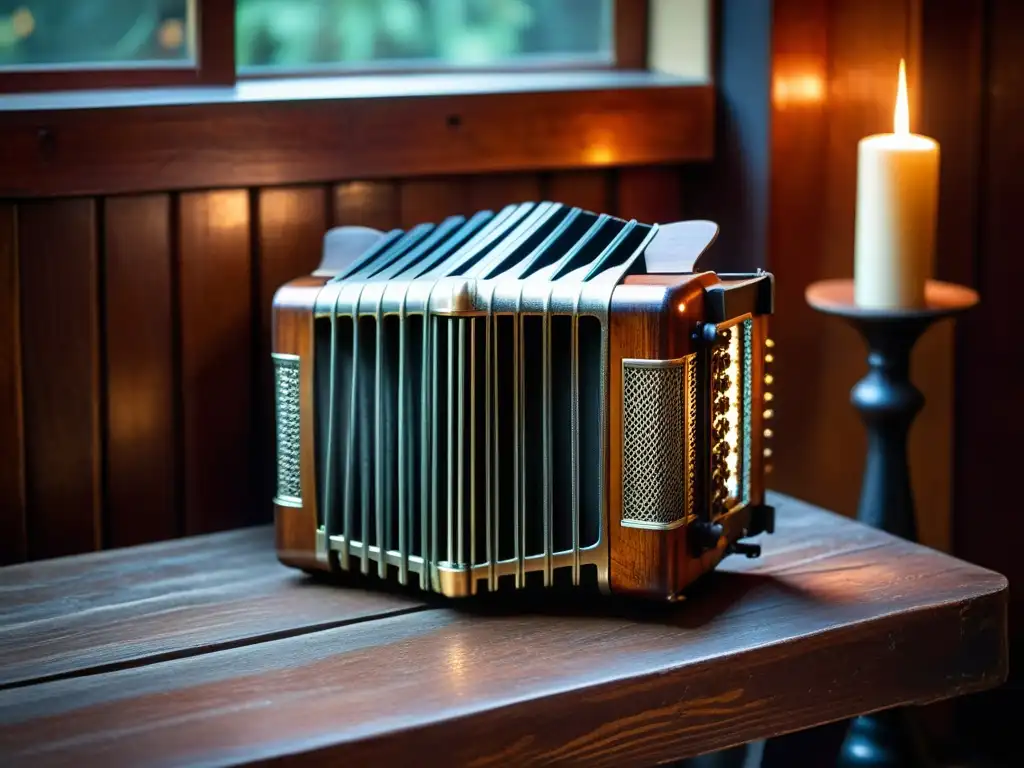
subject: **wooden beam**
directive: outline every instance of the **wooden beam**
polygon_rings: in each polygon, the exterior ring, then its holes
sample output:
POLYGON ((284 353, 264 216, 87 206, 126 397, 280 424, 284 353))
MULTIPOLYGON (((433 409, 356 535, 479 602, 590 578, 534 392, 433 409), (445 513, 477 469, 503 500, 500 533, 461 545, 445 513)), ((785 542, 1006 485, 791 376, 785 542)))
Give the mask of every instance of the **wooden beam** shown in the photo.
POLYGON ((709 160, 713 151, 714 92, 711 86, 654 85, 645 87, 607 87, 451 95, 220 102, 98 108, 7 111, 0 126, 4 170, 0 199, 323 182, 336 180, 597 167, 709 160))

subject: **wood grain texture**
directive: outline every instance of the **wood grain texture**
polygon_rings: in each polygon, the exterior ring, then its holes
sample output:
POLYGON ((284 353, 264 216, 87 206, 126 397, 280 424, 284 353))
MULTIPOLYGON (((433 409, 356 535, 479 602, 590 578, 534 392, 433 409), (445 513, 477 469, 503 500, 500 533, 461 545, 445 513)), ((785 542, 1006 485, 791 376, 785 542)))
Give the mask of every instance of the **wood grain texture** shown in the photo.
POLYGON ((346 181, 334 187, 333 219, 332 226, 353 225, 364 226, 386 231, 398 226, 400 222, 400 200, 397 183, 390 181, 346 181))
POLYGON ((107 545, 118 548, 177 536, 180 530, 176 440, 178 418, 176 388, 175 343, 175 288, 172 273, 170 198, 166 195, 109 198, 105 203, 104 329, 106 348, 106 503, 104 513, 107 545))
POLYGON ((617 286, 612 296, 614 304, 631 307, 631 312, 609 312, 608 441, 608 475, 607 526, 609 546, 609 583, 615 594, 641 595, 655 599, 668 599, 674 592, 673 574, 669 572, 680 540, 685 536, 678 529, 664 533, 622 526, 624 503, 623 460, 624 406, 622 360, 631 358, 646 359, 667 359, 666 329, 660 311, 665 303, 669 289, 663 285, 627 285, 617 286))
POLYGON ((659 167, 627 168, 620 169, 617 174, 617 215, 628 220, 633 218, 646 223, 671 223, 683 219, 683 203, 681 186, 682 176, 680 168, 674 166, 659 167))
MULTIPOLYGON (((1017 553, 1012 543, 1023 528, 1014 514, 999 515, 999 526, 1009 535, 999 541, 981 535, 975 514, 972 524, 970 510, 976 502, 989 509, 1000 509, 991 477, 1014 477, 1019 470, 1015 450, 988 451, 980 448, 999 445, 1010 436, 1020 434, 1024 420, 1012 388, 993 387, 976 366, 988 360, 1001 359, 1000 379, 1013 380, 1023 369, 1020 356, 1001 351, 1020 347, 1013 327, 1005 321, 1005 309, 1012 305, 1012 287, 1024 277, 1024 267, 1011 256, 1015 247, 1018 213, 1011 201, 1022 185, 1018 175, 1024 166, 1024 142, 1013 124, 1024 115, 1020 99, 1024 93, 1024 84, 1019 65, 1023 36, 1018 26, 1024 19, 1020 6, 1000 1, 995 3, 988 20, 989 62, 983 153, 979 170, 981 185, 980 229, 975 245, 978 250, 974 268, 974 283, 983 301, 963 322, 959 350, 958 434, 963 446, 958 456, 957 521, 957 549, 983 562, 996 563, 1012 574, 1020 573, 1017 553)), ((1013 594, 1015 635, 1024 638, 1024 595, 1013 594)))
MULTIPOLYGON (((767 478, 768 486, 807 498, 820 492, 816 478, 807 474, 807 463, 828 461, 818 447, 820 425, 804 415, 805 408, 817 413, 826 407, 820 383, 823 349, 821 319, 804 300, 804 289, 822 275, 821 257, 828 232, 814 224, 824 218, 829 119, 827 100, 801 94, 800 82, 826 83, 829 75, 829 1, 779 0, 773 8, 772 51, 774 93, 771 103, 772 130, 770 151, 773 164, 786 167, 786 173, 772 173, 770 184, 771 206, 766 268, 776 274, 776 302, 769 333, 777 345, 773 354, 775 411, 773 474, 767 478)), ((832 508, 851 514, 857 505, 844 495, 841 506, 833 493, 832 508)), ((844 436, 853 415, 844 413, 844 436)), ((858 434, 855 450, 860 451, 864 439, 858 434)), ((842 334, 850 329, 831 329, 842 334)))
POLYGON ((549 200, 575 206, 596 213, 613 213, 614 202, 613 197, 613 172, 606 169, 599 170, 561 171, 551 173, 544 181, 544 197, 549 200))
POLYGON ((254 339, 249 197, 245 191, 183 193, 180 199, 180 278, 185 530, 188 534, 222 530, 244 524, 255 493, 250 457, 250 442, 254 437, 252 418, 252 352, 254 339))
POLYGON ((497 211, 507 205, 530 201, 539 201, 541 197, 541 185, 539 176, 534 173, 513 173, 509 174, 496 174, 476 175, 469 178, 469 202, 474 212, 487 209, 497 211))
MULTIPOLYGON (((1016 306, 1012 288, 1024 277, 1024 268, 1015 256, 1020 238, 1019 198, 1024 170, 1024 143, 1019 126, 1024 116, 1024 79, 1022 69, 1024 9, 1018 3, 996 0, 972 11, 984 13, 983 37, 987 46, 981 59, 985 78, 981 85, 980 114, 972 114, 971 90, 964 94, 962 131, 975 122, 981 137, 973 153, 956 160, 957 144, 951 144, 953 169, 973 164, 978 186, 951 189, 948 205, 967 207, 962 225, 978 220, 970 250, 958 254, 963 260, 973 254, 971 282, 982 296, 982 303, 960 322, 957 344, 956 440, 954 487, 955 553, 972 561, 1000 569, 1016 584, 1024 577, 1024 566, 1015 544, 1024 531, 1021 518, 999 501, 993 478, 1017 477, 1020 451, 1009 447, 1024 432, 1024 417, 1013 387, 994 386, 980 367, 999 359, 999 381, 1016 381, 1024 372, 1021 356, 1008 350, 1020 349, 1018 334, 1007 318, 1007 308, 1016 306), (985 536, 978 520, 982 509, 997 535, 985 536)), ((1019 729, 1013 714, 1024 700, 1024 678, 1018 664, 1007 686, 978 701, 968 702, 970 718, 964 725, 995 753, 992 757, 1012 763, 1020 749, 1019 729)), ((1024 646, 1024 596, 1016 589, 1010 597, 1011 652, 1018 659, 1024 646)), ((980 34, 961 18, 963 43, 980 34)), ((961 13, 979 4, 965 3, 961 13)), ((964 233, 953 242, 964 242, 964 233)))
POLYGON ((936 240, 936 275, 939 279, 968 284, 974 283, 974 260, 969 255, 975 252, 981 209, 983 166, 981 157, 988 140, 982 134, 985 108, 987 37, 986 0, 940 0, 921 3, 920 132, 937 140, 941 148, 940 193, 936 240))
POLYGON ((22 204, 18 210, 18 233, 21 300, 21 347, 23 374, 27 523, 29 558, 47 557, 92 550, 101 545, 100 325, 99 321, 96 206, 90 199, 72 199, 22 204))
POLYGON ((422 605, 407 597, 370 591, 360 587, 319 583, 277 562, 273 555, 273 530, 262 526, 227 533, 190 537, 151 545, 13 566, 4 570, 0 609, 5 619, 0 629, 0 689, 23 686, 31 682, 65 676, 93 675, 102 671, 140 666, 164 660, 208 653, 215 649, 259 643, 270 639, 342 625, 366 617, 385 616, 422 605))
MULTIPOLYGON (((129 193, 183 189, 279 185, 361 179, 604 166, 615 164, 675 163, 709 159, 713 150, 714 90, 710 85, 684 86, 663 83, 628 87, 603 87, 447 95, 233 101, 226 103, 192 103, 114 108, 8 111, 0 125, 0 146, 4 147, 5 168, 0 197, 129 193)), ((196 94, 200 102, 212 97, 196 94)))
MULTIPOLYGON (((302 491, 302 507, 275 504, 275 546, 278 559, 287 564, 304 569, 327 570, 329 566, 327 562, 316 558, 316 536, 319 500, 316 480, 315 423, 313 408, 300 408, 300 476, 302 491)), ((311 316, 316 297, 327 278, 308 276, 295 279, 284 286, 275 297, 273 317, 273 352, 298 355, 300 359, 300 402, 312 401, 315 375, 311 316)))
POLYGON ((254 418, 257 441, 254 445, 254 481, 259 495, 253 505, 253 519, 262 522, 271 520, 273 516, 272 501, 276 485, 275 454, 274 386, 271 356, 272 346, 272 306, 274 294, 290 280, 311 274, 320 263, 327 224, 328 188, 317 186, 312 187, 269 189, 259 190, 256 207, 258 248, 257 338, 256 355, 256 412, 254 418))
POLYGON ((22 408, 22 381, 20 319, 20 297, 17 236, 17 207, 10 203, 0 203, 0 455, 4 456, 0 464, 0 566, 25 560, 27 553, 27 545, 25 507, 24 438, 22 408))
POLYGON ((709 276, 652 275, 628 278, 613 291, 609 327, 609 437, 607 522, 610 548, 609 575, 612 591, 617 594, 636 594, 659 600, 677 600, 684 588, 721 559, 728 541, 738 539, 739 520, 735 526, 722 519, 727 532, 718 545, 698 556, 687 545, 687 527, 683 526, 667 531, 657 531, 621 525, 624 514, 624 447, 623 359, 667 360, 680 358, 694 351, 694 341, 682 330, 703 316, 703 287, 713 279, 709 276), (687 321, 677 324, 669 321, 666 307, 677 307, 681 302, 687 307, 687 321))
MULTIPOLYGON (((266 589, 272 596, 251 598, 272 619, 286 599, 310 612, 305 621, 311 631, 277 639, 261 638, 266 628, 236 613, 257 642, 143 666, 0 691, 0 749, 12 765, 104 760, 125 764, 252 764, 286 756, 303 765, 344 760, 359 764, 528 764, 548 762, 595 765, 655 764, 900 703, 922 702, 996 686, 1006 676, 1005 578, 777 495, 769 500, 779 508, 779 533, 767 538, 762 560, 729 559, 679 606, 658 606, 600 599, 523 598, 488 607, 481 601, 377 618, 333 627, 320 627, 333 595, 300 579, 269 588, 239 587, 245 595, 266 589), (309 602, 300 602, 300 590, 310 589, 309 602)), ((188 548, 188 541, 150 547, 157 582, 175 583, 172 562, 196 575, 182 549, 161 559, 160 548, 188 548)), ((243 575, 253 565, 239 548, 229 557, 214 552, 217 540, 237 545, 256 530, 208 538, 210 565, 232 560, 243 575)), ((21 582, 62 591, 45 569, 68 567, 68 562, 16 567, 41 569, 21 582)), ((20 608, 44 617, 47 600, 20 608)), ((238 609, 247 602, 226 597, 225 605, 238 609)), ((154 627, 129 634, 136 644, 154 627)))
POLYGON ((422 223, 440 223, 446 217, 457 214, 470 215, 479 209, 469 202, 469 182, 463 177, 408 179, 400 182, 400 223, 403 228, 408 229, 422 223))
MULTIPOLYGON (((921 73, 920 18, 922 3, 904 2, 846 0, 829 3, 780 2, 774 9, 772 36, 771 166, 787 172, 770 174, 769 266, 778 278, 776 309, 771 326, 777 345, 777 460, 771 486, 852 516, 860 494, 865 436, 858 414, 849 405, 849 390, 867 370, 864 347, 857 334, 840 322, 814 315, 802 299, 803 288, 819 279, 852 277, 857 142, 865 135, 891 130, 898 61, 905 56, 910 80, 912 130, 920 130, 920 91, 913 80, 921 73), (835 443, 850 447, 841 453, 822 448, 835 443)), ((952 329, 950 322, 934 325, 917 344, 912 359, 912 378, 927 399, 910 435, 909 455, 920 537, 928 545, 948 549, 951 487, 953 376, 952 329)))

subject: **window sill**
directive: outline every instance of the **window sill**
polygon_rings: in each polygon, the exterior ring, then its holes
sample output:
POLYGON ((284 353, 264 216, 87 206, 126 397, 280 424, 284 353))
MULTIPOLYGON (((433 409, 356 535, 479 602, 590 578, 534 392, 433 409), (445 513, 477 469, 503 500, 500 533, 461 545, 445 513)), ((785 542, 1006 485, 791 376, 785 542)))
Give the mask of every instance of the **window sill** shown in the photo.
POLYGON ((0 186, 0 198, 137 192, 204 187, 250 186, 335 181, 345 179, 703 161, 713 156, 714 87, 648 72, 593 71, 585 72, 381 76, 247 81, 235 86, 69 92, 13 95, 0 100, 0 142, 5 170, 0 186))

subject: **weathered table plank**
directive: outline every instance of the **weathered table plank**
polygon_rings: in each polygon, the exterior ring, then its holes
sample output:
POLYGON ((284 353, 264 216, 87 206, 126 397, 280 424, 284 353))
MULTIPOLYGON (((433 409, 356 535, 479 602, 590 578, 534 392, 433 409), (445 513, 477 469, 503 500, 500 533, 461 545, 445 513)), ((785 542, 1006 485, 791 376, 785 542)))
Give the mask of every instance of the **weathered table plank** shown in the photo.
POLYGON ((0 569, 0 689, 58 677, 108 670, 264 640, 423 607, 422 602, 398 595, 322 584, 278 563, 273 552, 273 530, 262 527, 20 565, 0 569))
POLYGON ((39 765, 60 762, 169 765, 251 763, 287 756, 298 762, 377 764, 516 765, 537 762, 584 762, 590 765, 648 764, 703 752, 896 705, 925 702, 991 687, 1006 677, 1006 582, 1001 576, 779 496, 779 533, 764 539, 765 556, 759 560, 730 559, 681 605, 659 606, 595 599, 515 599, 507 603, 442 606, 124 669, 0 691, 0 752, 10 763, 39 765))

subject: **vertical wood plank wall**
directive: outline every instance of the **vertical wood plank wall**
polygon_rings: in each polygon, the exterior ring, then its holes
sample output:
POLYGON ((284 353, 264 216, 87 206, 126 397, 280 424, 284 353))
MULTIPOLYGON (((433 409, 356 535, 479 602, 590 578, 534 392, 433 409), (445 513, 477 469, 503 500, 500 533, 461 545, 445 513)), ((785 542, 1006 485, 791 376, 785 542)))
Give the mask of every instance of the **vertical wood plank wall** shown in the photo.
POLYGON ((311 272, 319 262, 322 235, 331 225, 358 224, 387 229, 526 200, 551 199, 647 221, 667 221, 681 218, 685 168, 651 167, 340 183, 300 187, 194 191, 114 197, 0 202, 0 564, 127 545, 269 521, 272 471, 272 386, 269 359, 270 305, 275 288, 290 279, 311 272))
MULTIPOLYGON (((859 498, 866 444, 864 427, 849 401, 849 390, 866 371, 866 350, 860 337, 845 323, 810 310, 803 297, 806 286, 818 279, 852 277, 857 144, 862 136, 892 130, 899 59, 907 59, 912 130, 922 131, 920 0, 776 0, 774 6, 772 124, 772 162, 768 267, 779 277, 772 329, 777 344, 775 472, 769 483, 776 489, 852 516, 859 498)), ((909 456, 920 538, 925 544, 947 551, 950 547, 953 397, 953 326, 950 320, 933 326, 914 348, 911 375, 927 401, 910 434, 909 456)), ((938 277, 951 280, 940 263, 938 277)))

